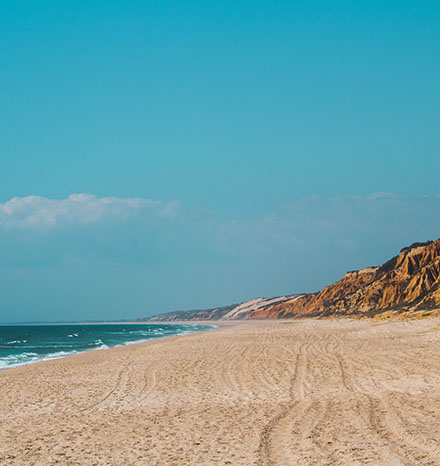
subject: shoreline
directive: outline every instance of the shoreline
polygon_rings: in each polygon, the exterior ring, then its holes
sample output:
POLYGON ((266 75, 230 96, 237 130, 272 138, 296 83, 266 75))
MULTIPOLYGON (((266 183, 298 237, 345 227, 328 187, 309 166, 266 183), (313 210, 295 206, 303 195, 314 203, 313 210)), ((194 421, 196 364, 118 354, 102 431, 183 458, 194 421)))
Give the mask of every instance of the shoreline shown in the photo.
POLYGON ((71 358, 98 351, 105 352, 129 346, 135 346, 147 344, 160 340, 171 339, 189 336, 198 333, 204 333, 223 328, 232 327, 249 324, 264 325, 264 323, 279 323, 280 325, 287 324, 311 321, 328 321, 339 322, 343 321, 356 322, 369 322, 373 325, 395 322, 401 322, 439 319, 438 315, 413 318, 414 319, 400 318, 395 316, 386 318, 365 317, 360 319, 350 316, 341 316, 329 318, 303 317, 299 318, 279 319, 248 319, 226 320, 184 320, 165 322, 152 321, 138 322, 134 321, 126 322, 101 322, 97 323, 93 322, 74 323, 28 324, 0 324, 0 326, 44 326, 95 325, 203 325, 212 326, 212 328, 205 329, 178 335, 160 336, 108 346, 104 344, 105 347, 99 347, 58 356, 18 364, 4 367, 0 367, 0 372, 46 363, 53 361, 71 358))
MULTIPOLYGON (((123 343, 119 343, 112 346, 102 343, 101 347, 92 348, 81 351, 71 350, 71 352, 66 351, 66 348, 60 347, 59 351, 42 356, 37 360, 24 362, 2 367, 0 365, 0 371, 8 370, 30 365, 45 363, 49 361, 73 357, 96 351, 106 351, 122 347, 133 345, 139 345, 161 339, 192 335, 194 333, 210 331, 220 327, 221 326, 215 324, 195 323, 187 323, 183 324, 179 323, 157 323, 157 325, 196 325, 211 325, 211 328, 191 331, 182 334, 159 336, 154 336, 150 338, 145 338, 133 341, 127 341, 123 343)), ((60 324, 39 324, 34 326, 45 326, 49 325, 64 326, 76 326, 95 325, 92 323, 70 324, 58 323, 60 324)), ((9 326, 13 327, 18 326, 33 326, 33 324, 10 324, 4 326, 9 326)), ((154 325, 153 323, 141 323, 133 322, 127 325, 154 325)), ((125 323, 120 323, 117 325, 126 325, 125 323)), ((109 324, 103 322, 101 325, 109 324)))
POLYGON ((218 464, 266 465, 273 464, 335 464, 412 464, 432 466, 440 456, 440 351, 440 318, 410 321, 321 320, 247 321, 181 336, 174 336, 38 363, 0 371, 0 421, 4 427, 0 432, 0 464, 11 466, 75 465, 218 464))

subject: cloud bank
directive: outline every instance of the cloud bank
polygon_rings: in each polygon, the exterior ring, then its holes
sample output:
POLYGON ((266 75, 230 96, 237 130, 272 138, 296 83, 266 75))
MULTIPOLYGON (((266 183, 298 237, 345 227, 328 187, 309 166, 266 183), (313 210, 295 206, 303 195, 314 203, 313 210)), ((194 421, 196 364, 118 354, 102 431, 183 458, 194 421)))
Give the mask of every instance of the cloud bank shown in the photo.
POLYGON ((89 194, 70 194, 66 199, 51 199, 39 196, 15 197, 0 205, 0 227, 1 239, 19 243, 26 251, 26 243, 45 248, 45 238, 58 245, 58 255, 63 248, 71 253, 107 254, 109 259, 124 261, 124 254, 131 258, 130 245, 139 253, 139 260, 162 255, 193 258, 201 255, 252 256, 256 257, 299 254, 306 251, 334 248, 339 252, 351 253, 369 247, 373 252, 378 243, 392 243, 403 246, 408 241, 440 236, 440 194, 420 196, 401 196, 391 193, 374 193, 368 196, 352 196, 325 198, 313 196, 286 203, 262 216, 246 220, 225 218, 218 212, 202 212, 196 209, 184 208, 177 202, 167 202, 142 198, 99 197, 89 194))
POLYGON ((0 226, 4 228, 22 228, 26 229, 39 228, 51 228, 62 225, 84 225, 102 222, 124 222, 140 213, 161 216, 173 216, 177 208, 177 203, 164 203, 147 199, 137 198, 97 197, 93 195, 81 193, 82 194, 71 194, 65 199, 51 199, 39 196, 15 197, 0 205, 0 226))
POLYGON ((219 227, 221 242, 231 254, 252 250, 262 254, 288 254, 302 251, 317 252, 324 257, 329 257, 331 247, 340 254, 370 249, 372 256, 381 244, 391 247, 387 254, 392 254, 396 247, 403 246, 408 242, 440 237, 440 194, 420 196, 401 196, 391 193, 375 193, 368 196, 353 196, 325 198, 313 196, 286 203, 264 216, 243 222, 234 220, 219 227))

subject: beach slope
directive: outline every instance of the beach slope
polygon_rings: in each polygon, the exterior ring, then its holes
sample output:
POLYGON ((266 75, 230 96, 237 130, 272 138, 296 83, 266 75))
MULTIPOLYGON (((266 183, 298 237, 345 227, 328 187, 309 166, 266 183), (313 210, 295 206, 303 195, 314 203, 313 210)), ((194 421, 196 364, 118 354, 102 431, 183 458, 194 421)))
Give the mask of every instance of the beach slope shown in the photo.
POLYGON ((196 465, 222 464, 243 465, 361 465, 365 464, 396 465, 439 465, 440 452, 440 321, 436 319, 384 322, 339 320, 250 321, 205 332, 101 351, 0 371, 0 465, 7 465, 196 465))

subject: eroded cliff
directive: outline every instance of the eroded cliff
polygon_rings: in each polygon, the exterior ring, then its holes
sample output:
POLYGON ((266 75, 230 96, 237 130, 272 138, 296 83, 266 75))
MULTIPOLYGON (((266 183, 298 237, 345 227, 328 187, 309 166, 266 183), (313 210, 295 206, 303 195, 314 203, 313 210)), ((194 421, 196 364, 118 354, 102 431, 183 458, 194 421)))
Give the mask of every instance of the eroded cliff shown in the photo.
POLYGON ((434 242, 417 243, 402 250, 399 255, 379 267, 372 267, 358 271, 349 272, 339 281, 325 288, 317 294, 306 295, 294 301, 282 303, 249 313, 248 318, 276 318, 306 316, 371 315, 390 310, 403 312, 407 311, 428 310, 440 306, 440 239, 434 242))

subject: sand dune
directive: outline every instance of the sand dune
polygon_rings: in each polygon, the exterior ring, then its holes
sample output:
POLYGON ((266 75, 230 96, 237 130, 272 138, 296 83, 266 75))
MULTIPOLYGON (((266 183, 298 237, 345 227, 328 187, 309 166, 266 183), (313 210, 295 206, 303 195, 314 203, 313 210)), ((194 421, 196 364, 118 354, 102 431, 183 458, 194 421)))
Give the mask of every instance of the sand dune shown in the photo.
POLYGON ((250 321, 208 332, 80 355, 19 368, 0 371, 0 465, 198 465, 221 464, 244 465, 440 465, 440 322, 437 318, 406 322, 380 322, 347 320, 254 322, 250 321))

